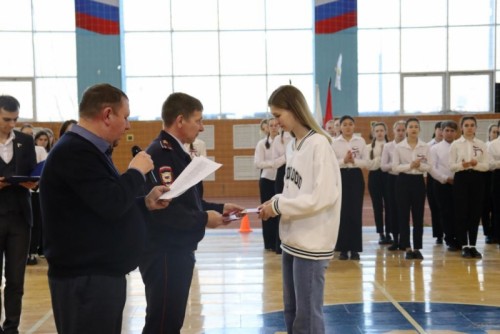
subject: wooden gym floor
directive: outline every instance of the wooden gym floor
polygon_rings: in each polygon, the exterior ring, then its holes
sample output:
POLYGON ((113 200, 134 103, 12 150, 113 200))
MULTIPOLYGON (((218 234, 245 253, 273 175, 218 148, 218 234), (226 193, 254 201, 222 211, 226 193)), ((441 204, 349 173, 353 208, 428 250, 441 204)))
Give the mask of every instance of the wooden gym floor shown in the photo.
MULTIPOLYGON (((371 219, 369 202, 365 201, 364 219, 366 223, 363 232, 364 251, 359 262, 333 260, 328 268, 325 291, 325 315, 328 334, 373 333, 500 333, 500 251, 497 245, 485 245, 481 227, 478 239, 478 249, 484 256, 482 260, 467 260, 462 258, 458 252, 449 252, 444 245, 436 245, 430 227, 426 227, 424 234, 423 261, 408 261, 404 259, 404 253, 387 251, 387 246, 380 246, 371 219)), ((253 233, 240 233, 237 225, 233 224, 232 228, 208 230, 205 238, 199 245, 197 260, 184 327, 182 334, 231 334, 284 333, 280 262, 281 256, 264 250, 260 226, 256 218, 251 218, 253 233)), ((44 259, 39 259, 39 264, 27 267, 25 290, 20 331, 24 333, 55 333, 46 275, 47 265, 44 259)), ((124 315, 123 334, 141 333, 145 312, 144 288, 138 270, 129 275, 128 295, 124 315)), ((248 207, 257 206, 253 199, 241 199, 240 203, 248 207)))

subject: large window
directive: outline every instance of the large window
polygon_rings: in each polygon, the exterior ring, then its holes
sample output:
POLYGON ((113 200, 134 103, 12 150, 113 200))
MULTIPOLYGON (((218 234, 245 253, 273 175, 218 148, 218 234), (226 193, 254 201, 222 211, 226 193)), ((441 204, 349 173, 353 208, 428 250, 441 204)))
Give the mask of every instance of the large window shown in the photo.
POLYGON ((162 103, 172 91, 181 91, 192 95, 203 101, 205 118, 246 118, 261 117, 267 113, 267 99, 271 92, 279 86, 291 82, 302 90, 313 108, 313 8, 311 1, 295 0, 153 0, 141 1, 123 0, 123 11, 125 75, 125 88, 130 98, 132 117, 138 119, 154 119, 159 117, 162 103), (151 7, 156 9, 152 14, 151 7), (286 15, 282 14, 286 7, 286 15))
MULTIPOLYGON (((290 82, 301 89, 312 106, 314 99, 313 65, 314 47, 313 16, 314 2, 298 0, 120 0, 123 37, 122 59, 123 87, 130 98, 132 119, 158 119, 162 102, 170 92, 181 91, 197 96, 204 105, 206 118, 239 118, 262 117, 267 113, 267 98, 276 87, 290 82)), ((500 40, 496 18, 500 16, 497 0, 358 0, 358 105, 360 114, 389 113, 489 112, 494 108, 493 84, 500 82, 500 54, 497 50, 500 40)), ((0 55, 0 94, 14 94, 21 102, 21 118, 25 120, 58 121, 77 117, 78 102, 75 23, 75 0, 17 0, 0 2, 0 42, 4 47, 0 55)))
POLYGON ((500 39, 495 36, 497 26, 495 20, 496 0, 477 0, 472 3, 467 0, 358 0, 358 32, 359 114, 391 113, 491 112, 494 108, 493 91, 496 72, 499 68, 497 46, 500 39), (384 12, 384 15, 373 15, 375 11, 384 12), (366 101, 367 96, 371 96, 370 101, 366 101), (397 76, 401 80, 393 80, 397 76))
POLYGON ((0 94, 7 94, 15 96, 21 103, 20 118, 24 120, 59 121, 76 117, 77 113, 76 48, 75 38, 74 1, 60 0, 16 0, 16 1, 0 1, 0 43, 3 47, 0 56, 0 94), (57 18, 53 12, 57 7, 57 18))

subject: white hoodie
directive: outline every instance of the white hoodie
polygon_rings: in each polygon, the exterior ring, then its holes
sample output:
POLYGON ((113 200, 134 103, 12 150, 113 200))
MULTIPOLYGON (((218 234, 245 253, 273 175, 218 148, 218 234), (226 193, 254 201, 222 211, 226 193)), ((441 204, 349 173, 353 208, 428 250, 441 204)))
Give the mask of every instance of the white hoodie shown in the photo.
POLYGON ((281 214, 280 227, 280 236, 282 243, 282 250, 294 256, 315 260, 331 259, 338 236, 342 191, 340 169, 334 152, 326 137, 311 130, 301 141, 297 142, 295 138, 288 144, 286 154, 286 173, 283 193, 274 196, 272 208, 276 214, 281 214))

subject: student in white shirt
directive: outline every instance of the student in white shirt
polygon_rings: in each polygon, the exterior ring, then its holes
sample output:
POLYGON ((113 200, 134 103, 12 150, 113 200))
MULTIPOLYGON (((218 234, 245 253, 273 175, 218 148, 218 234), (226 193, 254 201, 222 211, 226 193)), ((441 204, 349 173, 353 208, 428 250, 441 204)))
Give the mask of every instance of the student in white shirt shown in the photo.
POLYGON ((279 135, 276 136, 271 146, 272 153, 273 159, 273 166, 277 171, 276 175, 275 188, 275 193, 281 193, 283 192, 285 172, 286 162, 286 148, 292 137, 289 132, 285 131, 281 129, 279 135))
POLYGON ((201 156, 206 157, 207 155, 206 143, 202 140, 198 138, 197 138, 191 143, 185 143, 184 146, 185 150, 188 152, 191 157, 192 158, 201 156))
MULTIPOLYGON (((489 158, 489 165, 492 172, 491 180, 492 188, 492 203, 493 213, 492 217, 493 223, 493 232, 492 236, 495 242, 500 242, 500 136, 496 139, 492 140, 487 147, 489 158)), ((500 121, 497 126, 500 128, 500 121)))
POLYGON ((400 249, 399 240, 399 219, 396 198, 396 182, 398 173, 392 169, 392 165, 393 157, 396 145, 405 138, 405 121, 399 120, 394 123, 393 128, 393 134, 394 140, 385 144, 382 151, 381 168, 383 171, 388 173, 387 175, 386 190, 388 195, 387 208, 388 214, 390 217, 389 221, 391 222, 391 232, 393 237, 393 241, 392 245, 388 247, 388 250, 395 251, 400 249))
POLYGON ((376 228, 376 231, 379 235, 379 239, 378 243, 382 245, 392 244, 390 215, 388 209, 388 196, 386 184, 387 182, 387 173, 381 169, 381 159, 383 147, 388 141, 387 136, 387 127, 385 123, 381 122, 377 122, 372 125, 372 142, 367 147, 369 159, 368 170, 369 168, 368 179, 368 187, 373 209, 376 228))
POLYGON ((280 231, 283 252, 282 259, 284 311, 285 322, 288 333, 304 333, 325 334, 325 328, 323 310, 323 298, 325 282, 325 272, 333 253, 339 226, 342 187, 338 164, 331 146, 331 138, 315 121, 302 93, 295 86, 287 85, 280 87, 272 93, 268 102, 271 112, 285 131, 289 131, 294 138, 287 146, 286 157, 286 173, 283 193, 275 195, 273 199, 261 205, 259 217, 264 220, 281 214, 280 231))
POLYGON ((429 147, 426 143, 419 139, 420 127, 419 119, 413 118, 409 118, 406 122, 406 130, 407 138, 396 145, 393 161, 393 170, 399 173, 396 183, 396 195, 398 207, 400 230, 400 247, 406 250, 405 259, 411 260, 413 259, 420 260, 424 259, 419 249, 422 249, 424 208, 425 200, 425 188, 424 173, 431 169, 431 164, 429 154, 429 147), (410 240, 410 214, 411 212, 413 225, 413 249, 410 240))
MULTIPOLYGON (((273 165, 273 157, 271 147, 273 141, 278 134, 279 125, 276 119, 269 119, 267 123, 269 131, 268 135, 257 143, 254 156, 254 164, 256 168, 260 169, 259 188, 261 203, 267 201, 275 195, 275 188, 276 170, 273 165)), ((262 220, 262 229, 264 245, 264 249, 275 252, 278 251, 279 245, 277 241, 278 235, 278 229, 279 219, 271 218, 268 220, 262 220)))
MULTIPOLYGON (((274 185, 275 194, 279 194, 283 192, 285 175, 286 169, 286 148, 292 137, 288 131, 284 131, 280 128, 279 134, 275 137, 272 143, 271 147, 273 159, 273 166, 276 170, 276 179, 274 185)), ((279 226, 277 224, 278 231, 276 237, 276 254, 282 254, 281 244, 281 240, 279 236, 279 226)), ((279 224, 280 216, 274 217, 279 224)))
POLYGON ((450 170, 449 159, 450 148, 453 141, 455 140, 458 129, 456 122, 452 121, 442 121, 441 125, 443 136, 443 140, 430 148, 430 154, 433 167, 430 172, 434 181, 433 185, 435 198, 437 203, 440 215, 440 222, 444 236, 444 240, 450 251, 455 251, 460 250, 456 237, 455 228, 455 216, 453 196, 453 185, 454 173, 450 170))
MULTIPOLYGON (((483 204, 483 208, 481 218, 481 223, 483 227, 483 233, 485 237, 485 243, 490 244, 497 243, 498 241, 494 234, 493 220, 494 220, 493 216, 494 212, 493 208, 492 187, 492 176, 493 172, 491 170, 484 172, 485 180, 485 190, 483 204)), ((488 127, 488 134, 486 144, 487 148, 489 147, 490 143, 498 137, 498 128, 497 124, 490 124, 488 127)))
POLYGON ((349 190, 342 193, 342 204, 339 234, 335 250, 339 252, 339 260, 347 260, 349 251, 351 260, 359 260, 362 249, 362 210, 365 186, 364 179, 361 169, 368 167, 368 158, 365 140, 358 136, 354 135, 354 119, 347 115, 340 118, 341 135, 334 139, 332 145, 341 170, 342 183, 349 187, 349 190))
POLYGON ((462 137, 453 142, 450 148, 450 170, 455 173, 453 190, 454 190, 455 217, 456 223, 457 239, 462 249, 462 257, 467 258, 482 258, 482 254, 477 251, 476 246, 479 222, 482 210, 482 205, 484 190, 484 172, 489 169, 489 161, 487 149, 485 143, 474 136, 477 130, 477 122, 474 116, 464 116, 461 121, 462 137))
MULTIPOLYGON (((439 207, 434 192, 434 185, 433 187, 435 181, 431 175, 427 173, 426 192, 427 198, 431 215, 431 222, 432 228, 433 238, 436 238, 436 244, 440 245, 443 244, 443 230, 440 221, 440 216, 439 207)), ((430 148, 439 143, 443 140, 443 135, 441 127, 441 122, 436 122, 434 128, 434 133, 431 140, 428 144, 430 148)))

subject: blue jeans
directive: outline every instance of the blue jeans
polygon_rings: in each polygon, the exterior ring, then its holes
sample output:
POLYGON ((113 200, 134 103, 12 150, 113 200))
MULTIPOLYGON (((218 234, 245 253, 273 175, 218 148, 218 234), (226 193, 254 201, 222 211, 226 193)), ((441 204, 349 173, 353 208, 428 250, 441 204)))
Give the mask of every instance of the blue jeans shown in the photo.
POLYGON ((283 284, 284 316, 288 334, 324 334, 325 330, 323 310, 323 299, 325 280, 325 271, 330 260, 312 260, 296 257, 283 251, 282 260, 283 284))

